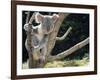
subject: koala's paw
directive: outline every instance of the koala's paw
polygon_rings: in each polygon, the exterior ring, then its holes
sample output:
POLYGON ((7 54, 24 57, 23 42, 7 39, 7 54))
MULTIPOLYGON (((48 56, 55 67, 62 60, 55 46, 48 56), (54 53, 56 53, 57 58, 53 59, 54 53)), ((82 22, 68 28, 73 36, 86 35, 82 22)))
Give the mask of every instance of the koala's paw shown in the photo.
POLYGON ((39 45, 37 45, 33 47, 36 49, 39 48, 39 45))

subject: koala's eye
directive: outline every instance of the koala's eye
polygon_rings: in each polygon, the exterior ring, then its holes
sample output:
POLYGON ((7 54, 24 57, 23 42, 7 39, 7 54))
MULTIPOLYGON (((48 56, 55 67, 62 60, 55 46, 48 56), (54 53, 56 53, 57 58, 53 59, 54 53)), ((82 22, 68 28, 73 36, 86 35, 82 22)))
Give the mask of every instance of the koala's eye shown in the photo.
POLYGON ((35 23, 32 25, 36 26, 40 25, 40 23, 35 23))

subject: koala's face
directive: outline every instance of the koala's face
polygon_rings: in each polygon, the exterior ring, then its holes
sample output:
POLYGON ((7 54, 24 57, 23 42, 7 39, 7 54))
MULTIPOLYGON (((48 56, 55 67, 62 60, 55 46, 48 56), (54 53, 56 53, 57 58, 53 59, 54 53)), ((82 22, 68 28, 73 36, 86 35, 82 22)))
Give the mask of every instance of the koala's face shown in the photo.
POLYGON ((54 25, 56 21, 59 17, 57 14, 53 14, 52 16, 46 15, 44 16, 38 13, 36 14, 36 18, 35 18, 37 23, 40 23, 42 27, 43 32, 46 34, 48 34, 52 32, 54 28, 54 25))

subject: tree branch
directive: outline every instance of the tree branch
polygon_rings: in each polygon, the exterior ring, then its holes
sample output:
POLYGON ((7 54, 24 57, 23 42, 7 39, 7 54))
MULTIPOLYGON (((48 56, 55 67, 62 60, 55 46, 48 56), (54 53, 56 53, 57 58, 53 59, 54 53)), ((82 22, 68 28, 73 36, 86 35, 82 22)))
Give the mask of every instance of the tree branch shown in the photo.
POLYGON ((29 24, 33 24, 32 23, 35 18, 35 14, 37 13, 33 13, 33 14, 30 19, 29 22, 29 24))
POLYGON ((27 24, 29 20, 30 12, 26 12, 27 15, 26 20, 26 24, 27 24))
POLYGON ((61 37, 56 37, 56 40, 60 41, 65 39, 72 29, 72 27, 69 27, 65 34, 61 37))
POLYGON ((83 47, 89 43, 89 38, 88 38, 84 40, 75 45, 67 50, 66 50, 63 52, 62 52, 55 56, 49 56, 48 60, 50 61, 54 60, 58 60, 63 58, 71 54, 77 50, 78 50, 83 47))

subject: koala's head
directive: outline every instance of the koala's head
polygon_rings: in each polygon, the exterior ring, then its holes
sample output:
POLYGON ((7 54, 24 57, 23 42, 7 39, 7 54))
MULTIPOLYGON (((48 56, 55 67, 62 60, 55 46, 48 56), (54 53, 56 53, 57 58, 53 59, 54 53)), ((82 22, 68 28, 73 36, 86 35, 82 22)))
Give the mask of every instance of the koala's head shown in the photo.
POLYGON ((54 27, 55 22, 56 22, 59 17, 57 14, 53 14, 52 16, 47 15, 43 15, 39 13, 36 13, 35 18, 36 22, 41 24, 43 32, 46 34, 48 34, 52 32, 54 27))

